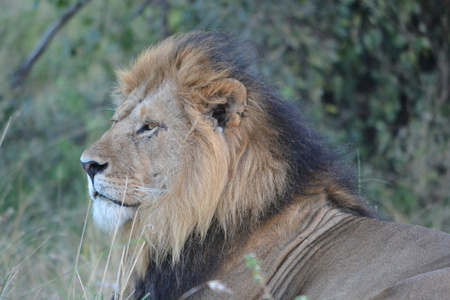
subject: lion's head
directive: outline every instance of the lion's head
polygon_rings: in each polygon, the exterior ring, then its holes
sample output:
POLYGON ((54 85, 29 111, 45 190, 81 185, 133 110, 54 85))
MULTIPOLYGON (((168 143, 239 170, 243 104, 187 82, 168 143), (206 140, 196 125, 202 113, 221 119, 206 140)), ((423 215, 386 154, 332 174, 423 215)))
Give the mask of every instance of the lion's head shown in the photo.
POLYGON ((176 265, 191 237, 203 242, 213 229, 227 239, 243 229, 250 231, 291 203, 296 195, 314 194, 326 190, 330 203, 361 214, 370 214, 369 209, 361 202, 353 199, 351 181, 340 173, 333 154, 325 150, 319 138, 305 126, 304 119, 287 104, 282 103, 280 96, 254 75, 254 52, 252 48, 224 33, 191 33, 170 38, 142 53, 132 67, 118 72, 119 87, 116 96, 118 107, 112 119, 113 123, 109 130, 83 153, 81 161, 88 175, 89 190, 93 203, 94 220, 105 230, 112 231, 117 227, 127 240, 129 235, 133 238, 145 240, 145 247, 141 251, 142 261, 136 264, 137 273, 144 274, 149 261, 162 261, 168 257, 176 265))

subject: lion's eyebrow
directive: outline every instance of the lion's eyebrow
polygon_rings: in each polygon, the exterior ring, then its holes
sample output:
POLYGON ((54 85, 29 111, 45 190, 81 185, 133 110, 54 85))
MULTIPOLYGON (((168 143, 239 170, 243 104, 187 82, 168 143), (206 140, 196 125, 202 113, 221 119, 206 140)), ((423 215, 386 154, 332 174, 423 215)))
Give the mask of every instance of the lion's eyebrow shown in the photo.
POLYGON ((158 125, 161 123, 153 119, 149 118, 145 118, 141 121, 145 124, 158 125))
POLYGON ((149 96, 148 93, 148 89, 146 85, 147 84, 142 83, 139 87, 135 88, 126 98, 116 110, 115 114, 114 115, 111 119, 112 121, 116 121, 117 122, 124 118, 131 113, 136 106, 149 96))
POLYGON ((117 108, 115 113, 110 120, 118 122, 119 121, 126 117, 126 116, 130 114, 134 107, 134 103, 126 102, 125 101, 122 105, 117 108))

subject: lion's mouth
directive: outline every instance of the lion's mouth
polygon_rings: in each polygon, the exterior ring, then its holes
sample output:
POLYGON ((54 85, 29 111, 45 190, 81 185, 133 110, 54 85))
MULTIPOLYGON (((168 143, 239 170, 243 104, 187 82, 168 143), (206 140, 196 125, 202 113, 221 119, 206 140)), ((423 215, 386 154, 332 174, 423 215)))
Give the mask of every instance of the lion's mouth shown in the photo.
POLYGON ((122 207, 135 207, 139 206, 140 203, 132 204, 126 204, 118 200, 112 199, 101 194, 96 191, 94 191, 93 196, 94 199, 98 199, 99 198, 101 199, 110 201, 117 205, 121 206, 122 207))

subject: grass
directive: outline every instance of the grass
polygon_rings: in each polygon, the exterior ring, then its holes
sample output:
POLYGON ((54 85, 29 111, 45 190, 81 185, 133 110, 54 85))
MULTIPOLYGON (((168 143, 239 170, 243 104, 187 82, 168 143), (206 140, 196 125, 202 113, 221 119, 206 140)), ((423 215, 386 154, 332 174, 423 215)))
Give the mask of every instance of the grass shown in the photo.
MULTIPOLYGON (((1 258, 0 265, 1 274, 0 299, 102 299, 104 295, 100 292, 103 288, 107 299, 112 293, 112 282, 104 262, 108 247, 102 233, 98 232, 91 224, 89 217, 85 223, 81 217, 80 225, 85 224, 88 229, 83 242, 83 234, 80 238, 79 231, 72 231, 63 225, 35 228, 32 221, 27 221, 31 224, 24 229, 21 225, 27 217, 25 213, 15 215, 23 220, 15 219, 11 224, 19 224, 18 228, 3 225, 4 230, 0 242, 0 254, 1 258), (79 241, 78 253, 76 245, 79 241), (102 278, 102 273, 107 275, 102 278)), ((65 220, 69 220, 67 214, 63 214, 65 220)), ((74 216, 82 215, 81 214, 75 213, 74 216)), ((67 226, 76 225, 72 223, 67 226)))
MULTIPOLYGON (((61 142, 70 139, 70 132, 62 135, 50 143, 38 143, 32 139, 25 143, 19 143, 20 147, 7 144, 15 139, 18 128, 15 124, 26 123, 22 116, 14 119, 10 118, 2 132, 0 150, 2 167, 0 171, 0 206, 2 210, 0 221, 2 232, 0 236, 0 299, 109 299, 113 292, 115 279, 110 277, 115 273, 105 265, 105 259, 110 250, 108 238, 93 225, 90 218, 88 197, 85 188, 85 177, 78 163, 80 147, 75 151, 69 152, 69 158, 80 169, 68 183, 62 167, 52 163, 48 164, 38 162, 44 160, 52 161, 52 151, 60 152, 61 142), (16 157, 8 162, 7 156, 16 157)), ((68 166, 65 171, 70 172, 72 167, 68 166)))

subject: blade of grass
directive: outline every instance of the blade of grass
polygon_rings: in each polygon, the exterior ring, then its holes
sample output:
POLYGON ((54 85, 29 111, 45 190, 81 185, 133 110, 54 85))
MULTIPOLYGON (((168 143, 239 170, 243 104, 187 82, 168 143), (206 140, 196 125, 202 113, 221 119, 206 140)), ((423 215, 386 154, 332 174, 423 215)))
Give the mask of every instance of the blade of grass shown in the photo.
MULTIPOLYGON (((119 215, 119 220, 115 229, 111 243, 105 268, 101 284, 99 294, 97 295, 101 295, 103 288, 104 283, 109 265, 110 260, 115 241, 118 231, 120 222, 121 224, 121 216, 123 215, 119 215)), ((122 201, 122 207, 124 205, 127 190, 128 180, 128 176, 126 179, 124 195, 122 201)))
POLYGON ((10 117, 8 121, 4 130, 0 139, 0 148, 2 144, 8 130, 10 126, 12 119, 12 117, 10 117))
MULTIPOLYGON (((78 247, 77 254, 73 271, 78 274, 78 266, 80 257, 81 249, 83 242, 86 230, 87 221, 89 216, 92 199, 89 196, 89 202, 83 226, 82 234, 80 240, 79 246, 78 247)), ((69 293, 68 297, 70 297, 70 292, 72 291, 72 287, 74 291, 73 283, 74 277, 73 279, 73 274, 72 274, 70 279, 69 293)))

